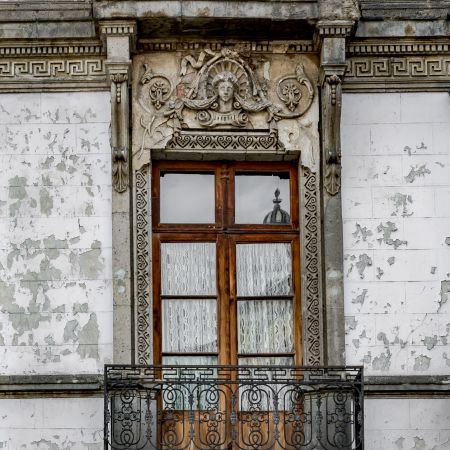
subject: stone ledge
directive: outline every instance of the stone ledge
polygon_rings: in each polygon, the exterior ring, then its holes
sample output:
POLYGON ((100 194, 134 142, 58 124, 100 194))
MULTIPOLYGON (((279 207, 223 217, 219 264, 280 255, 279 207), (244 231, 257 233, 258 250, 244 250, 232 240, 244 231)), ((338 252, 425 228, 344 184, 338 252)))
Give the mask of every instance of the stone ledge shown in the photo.
POLYGON ((10 376, 0 376, 0 394, 13 393, 44 393, 65 392, 100 392, 103 388, 103 375, 12 375, 10 376))

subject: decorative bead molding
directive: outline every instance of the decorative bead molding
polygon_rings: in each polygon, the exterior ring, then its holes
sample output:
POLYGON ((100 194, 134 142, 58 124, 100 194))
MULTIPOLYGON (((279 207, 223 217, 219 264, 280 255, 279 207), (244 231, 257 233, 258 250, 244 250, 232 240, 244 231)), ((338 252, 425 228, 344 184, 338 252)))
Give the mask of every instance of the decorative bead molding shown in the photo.
POLYGON ((439 42, 420 41, 412 40, 398 40, 394 41, 378 40, 372 41, 354 41, 349 44, 347 50, 347 55, 352 56, 372 56, 395 55, 399 55, 403 56, 408 55, 415 55, 422 54, 427 55, 436 54, 441 55, 444 53, 450 53, 450 41, 447 40, 439 42))
POLYGON ((91 42, 73 43, 61 42, 46 43, 36 42, 14 42, 0 43, 0 56, 5 57, 42 56, 72 56, 76 55, 79 56, 83 55, 87 56, 100 55, 104 55, 105 51, 101 42, 95 41, 91 42))
POLYGON ((257 53, 272 53, 276 49, 288 53, 310 53, 314 52, 314 47, 312 41, 291 41, 287 44, 280 44, 269 42, 241 42, 233 44, 227 42, 225 45, 220 42, 198 42, 194 41, 190 42, 170 41, 156 41, 143 39, 138 41, 137 46, 138 50, 142 52, 175 51, 199 51, 209 49, 215 52, 219 52, 224 47, 238 51, 242 53, 248 52, 257 53))

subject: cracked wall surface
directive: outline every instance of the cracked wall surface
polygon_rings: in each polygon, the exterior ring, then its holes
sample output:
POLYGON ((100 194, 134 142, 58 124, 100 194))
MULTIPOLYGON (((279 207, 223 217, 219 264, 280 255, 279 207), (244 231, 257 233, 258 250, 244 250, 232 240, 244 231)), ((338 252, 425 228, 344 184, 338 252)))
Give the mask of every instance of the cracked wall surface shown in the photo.
POLYGON ((60 374, 101 373, 105 362, 111 361, 112 355, 111 210, 111 169, 109 135, 110 114, 109 93, 80 93, 0 94, 0 140, 2 148, 0 155, 0 371, 2 375, 19 374, 60 374))
POLYGON ((413 398, 409 399, 401 398, 379 399, 371 398, 365 400, 365 450, 448 450, 450 446, 450 398, 413 398))
POLYGON ((450 98, 448 93, 391 93, 387 94, 346 94, 343 99, 342 142, 343 164, 342 195, 343 207, 346 337, 346 359, 348 364, 365 364, 365 375, 448 375, 450 368, 450 303, 448 299, 450 280, 450 173, 450 98))
POLYGON ((96 398, 25 398, 21 399, 3 398, 0 403, 0 450, 101 450, 103 446, 103 408, 102 399, 96 398))

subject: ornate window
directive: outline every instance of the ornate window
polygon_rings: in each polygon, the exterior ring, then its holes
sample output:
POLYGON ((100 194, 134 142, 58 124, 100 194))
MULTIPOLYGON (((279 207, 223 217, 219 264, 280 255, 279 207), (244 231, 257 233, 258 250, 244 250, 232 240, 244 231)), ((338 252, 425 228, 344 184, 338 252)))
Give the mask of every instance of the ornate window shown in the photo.
POLYGON ((301 330, 299 230, 297 165, 293 163, 263 163, 181 162, 154 162, 152 176, 153 248, 153 358, 155 363, 180 364, 266 364, 289 365, 302 363, 301 330))

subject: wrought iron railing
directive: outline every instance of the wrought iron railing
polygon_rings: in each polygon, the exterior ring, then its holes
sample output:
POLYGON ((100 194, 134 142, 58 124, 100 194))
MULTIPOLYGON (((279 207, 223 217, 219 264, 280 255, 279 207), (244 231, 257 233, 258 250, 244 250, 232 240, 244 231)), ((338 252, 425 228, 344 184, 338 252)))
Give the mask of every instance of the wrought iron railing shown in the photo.
POLYGON ((337 449, 344 450, 363 449, 363 380, 361 367, 269 367, 247 366, 153 366, 105 365, 104 436, 105 450, 207 450, 250 450, 337 449))

